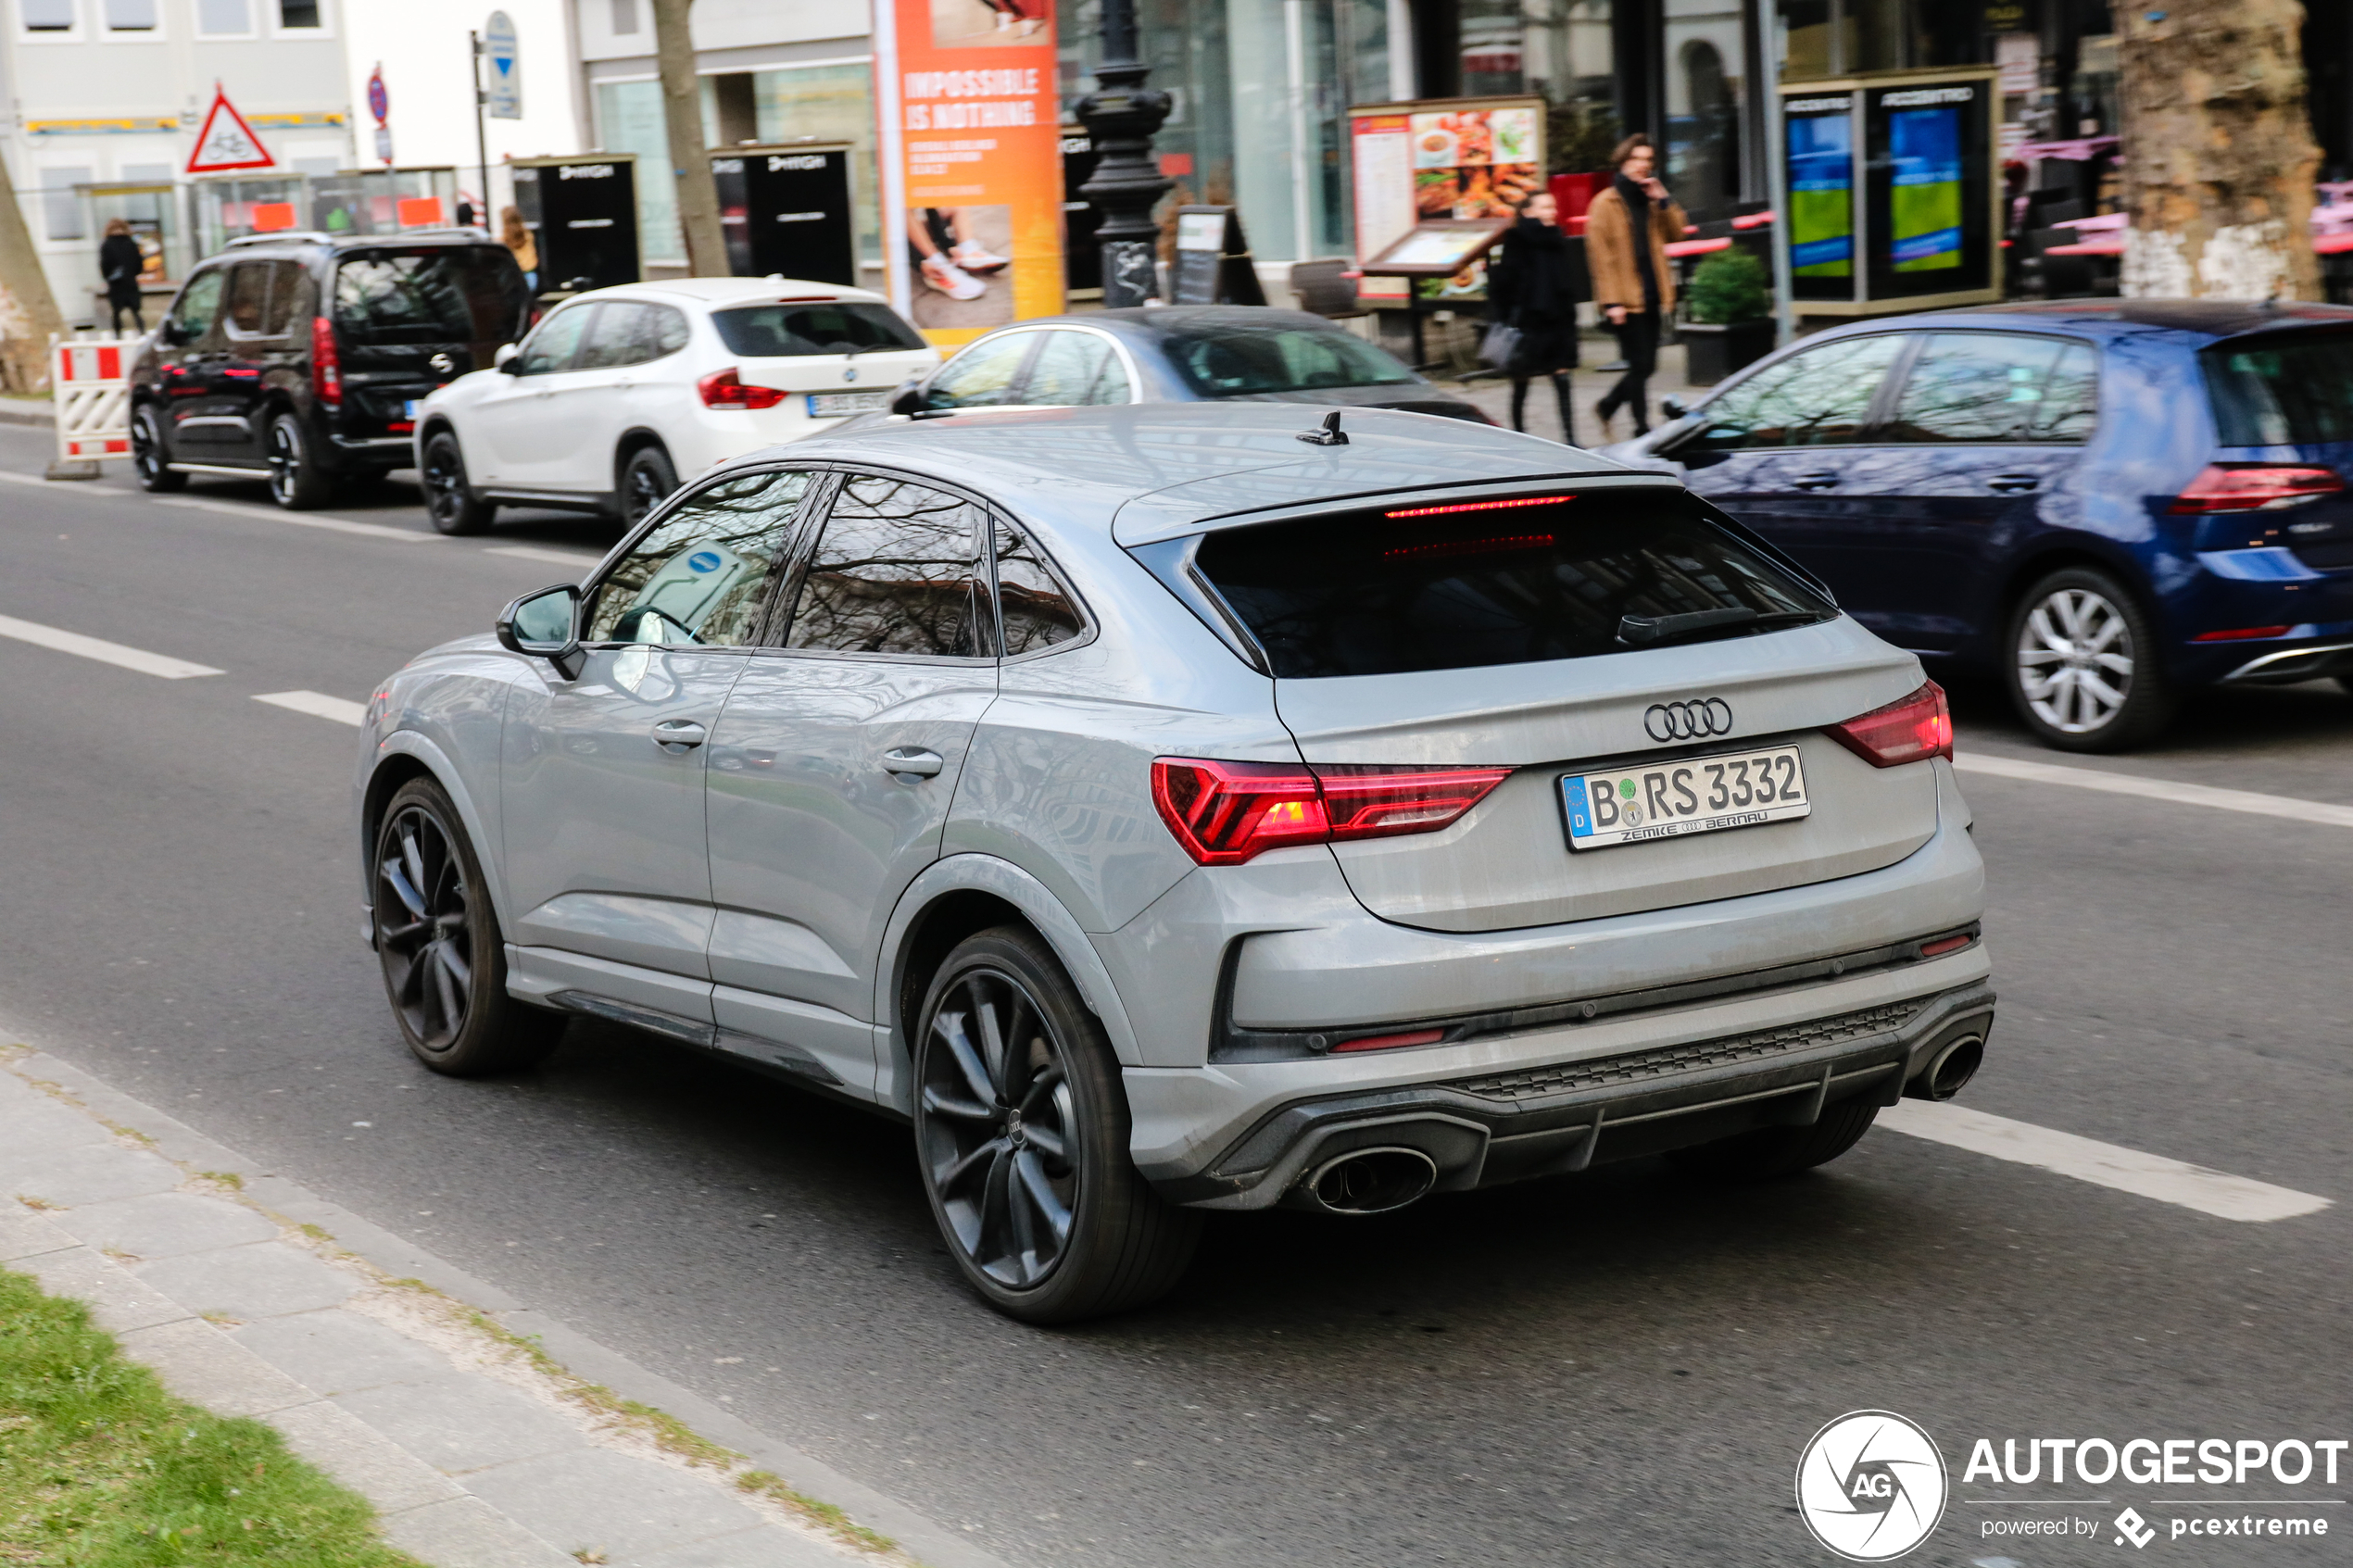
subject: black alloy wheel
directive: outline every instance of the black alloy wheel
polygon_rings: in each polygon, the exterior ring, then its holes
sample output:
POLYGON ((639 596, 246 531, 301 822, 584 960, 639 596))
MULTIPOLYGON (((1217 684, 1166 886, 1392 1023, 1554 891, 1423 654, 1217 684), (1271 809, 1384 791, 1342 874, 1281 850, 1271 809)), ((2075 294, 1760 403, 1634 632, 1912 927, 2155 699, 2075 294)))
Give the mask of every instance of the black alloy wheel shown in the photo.
POLYGON ((661 446, 645 446, 631 455, 621 472, 619 505, 623 527, 634 529, 679 486, 673 464, 661 446))
POLYGON ((267 434, 268 482, 271 497, 282 508, 292 510, 312 509, 327 502, 331 481, 320 464, 299 418, 290 411, 278 413, 271 421, 267 434))
POLYGON ((451 536, 476 534, 486 531, 495 520, 496 506, 477 499, 469 483, 459 443, 454 433, 445 429, 434 433, 425 446, 421 475, 430 519, 437 532, 451 536))
POLYGON ((170 493, 182 490, 187 485, 188 476, 169 468, 170 459, 157 415, 152 406, 139 408, 132 422, 131 440, 133 467, 142 489, 149 493, 170 493))
POLYGON ((566 1022, 562 1016, 519 1002, 507 995, 503 940, 474 855, 447 794, 429 779, 405 784, 388 803, 377 834, 371 892, 375 943, 394 1015, 411 1051, 431 1069, 454 1075, 477 1075, 527 1063, 551 1049, 566 1022))
POLYGON ((930 985, 916 1035, 916 1140, 925 1185, 942 1233, 967 1280, 999 1311, 1034 1323, 1066 1322, 1140 1306, 1164 1293, 1180 1276, 1197 1245, 1201 1216, 1164 1203, 1137 1173, 1126 1150, 1129 1122, 1115 1064, 1101 1028, 1049 948, 1026 930, 1004 926, 969 938, 951 952, 930 985))

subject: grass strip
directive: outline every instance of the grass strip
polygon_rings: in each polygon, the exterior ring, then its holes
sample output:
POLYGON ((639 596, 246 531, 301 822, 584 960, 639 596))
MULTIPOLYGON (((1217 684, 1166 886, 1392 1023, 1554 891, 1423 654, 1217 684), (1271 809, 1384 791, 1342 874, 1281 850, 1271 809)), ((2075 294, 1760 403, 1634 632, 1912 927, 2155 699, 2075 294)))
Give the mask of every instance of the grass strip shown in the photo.
POLYGON ((376 1536, 372 1506, 293 1454, 274 1429, 256 1420, 216 1416, 170 1395, 149 1370, 125 1358, 110 1336, 93 1326, 82 1303, 45 1296, 28 1276, 0 1269, 0 1564, 27 1568, 420 1568, 376 1536))

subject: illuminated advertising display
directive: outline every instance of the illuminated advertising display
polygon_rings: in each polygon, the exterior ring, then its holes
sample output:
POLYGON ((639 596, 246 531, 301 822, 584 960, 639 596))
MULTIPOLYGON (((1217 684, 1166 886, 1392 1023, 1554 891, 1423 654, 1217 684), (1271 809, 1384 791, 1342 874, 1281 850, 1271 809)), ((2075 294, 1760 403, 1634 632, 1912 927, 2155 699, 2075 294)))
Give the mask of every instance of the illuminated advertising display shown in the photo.
POLYGON ((1792 99, 1784 105, 1788 155, 1791 264, 1798 297, 1851 296, 1856 248, 1855 171, 1852 95, 1841 94, 1792 99))
POLYGON ((1925 271, 1957 268, 1961 263, 1961 168, 1958 111, 1951 107, 1899 110, 1888 116, 1892 163, 1891 213, 1893 228, 1892 264, 1896 271, 1925 271))
POLYGON ((1865 245, 1867 295, 1873 300, 1943 297, 1995 287, 1990 72, 1974 79, 1873 83, 1863 93, 1864 145, 1867 158, 1865 245))

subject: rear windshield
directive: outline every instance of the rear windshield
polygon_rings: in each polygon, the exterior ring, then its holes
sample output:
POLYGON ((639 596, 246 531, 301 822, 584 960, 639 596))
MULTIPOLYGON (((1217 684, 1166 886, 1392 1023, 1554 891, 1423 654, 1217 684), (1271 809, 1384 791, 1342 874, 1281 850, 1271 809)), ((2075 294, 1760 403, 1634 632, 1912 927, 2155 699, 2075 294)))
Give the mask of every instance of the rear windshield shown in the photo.
POLYGON ((1564 659, 1676 643, 1750 634, 1831 618, 1837 611, 1819 594, 1719 522, 1704 504, 1682 492, 1640 489, 1391 510, 1369 509, 1214 533, 1205 538, 1195 561, 1265 649, 1277 677, 1354 676, 1564 659))
POLYGON ((345 257, 338 266, 334 287, 334 320, 347 342, 361 345, 501 344, 521 336, 529 302, 527 288, 510 253, 498 245, 364 251, 345 257))
POLYGON ((2336 332, 2222 343, 2207 350, 2202 357, 2221 444, 2231 446, 2310 445, 2353 441, 2353 333, 2336 332))
POLYGON ((1403 363, 1377 346, 1342 331, 1308 328, 1206 327, 1171 332, 1164 340, 1167 356, 1196 395, 1207 398, 1285 393, 1314 389, 1413 383, 1416 378, 1403 363))
POLYGON ((729 352, 744 358, 783 358, 923 348, 925 342, 887 306, 871 302, 843 301, 814 304, 768 304, 716 311, 712 321, 729 352))

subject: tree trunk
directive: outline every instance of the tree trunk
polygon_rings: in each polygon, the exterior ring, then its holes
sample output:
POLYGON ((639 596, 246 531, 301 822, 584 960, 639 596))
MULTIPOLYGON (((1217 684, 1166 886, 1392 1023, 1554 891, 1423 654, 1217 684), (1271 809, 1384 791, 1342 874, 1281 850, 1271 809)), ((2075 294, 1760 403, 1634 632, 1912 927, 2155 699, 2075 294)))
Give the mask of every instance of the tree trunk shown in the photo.
POLYGON ((49 390, 48 343, 51 335, 64 332, 62 319, 13 188, 5 159, 0 159, 0 371, 7 390, 20 394, 44 394, 49 390))
POLYGON ((2124 203, 2132 220, 2120 276, 2126 296, 2318 300, 2322 295, 2309 226, 2319 154, 2309 132, 2300 40, 2304 8, 2298 0, 2112 0, 2119 42, 2124 203))
MULTIPOLYGON (((713 177, 705 145, 699 90, 689 25, 690 0, 653 0, 652 6, 669 157, 675 178, 676 206, 691 275, 702 277, 730 276, 713 177)), ((647 172, 658 179, 659 169, 647 172)))

